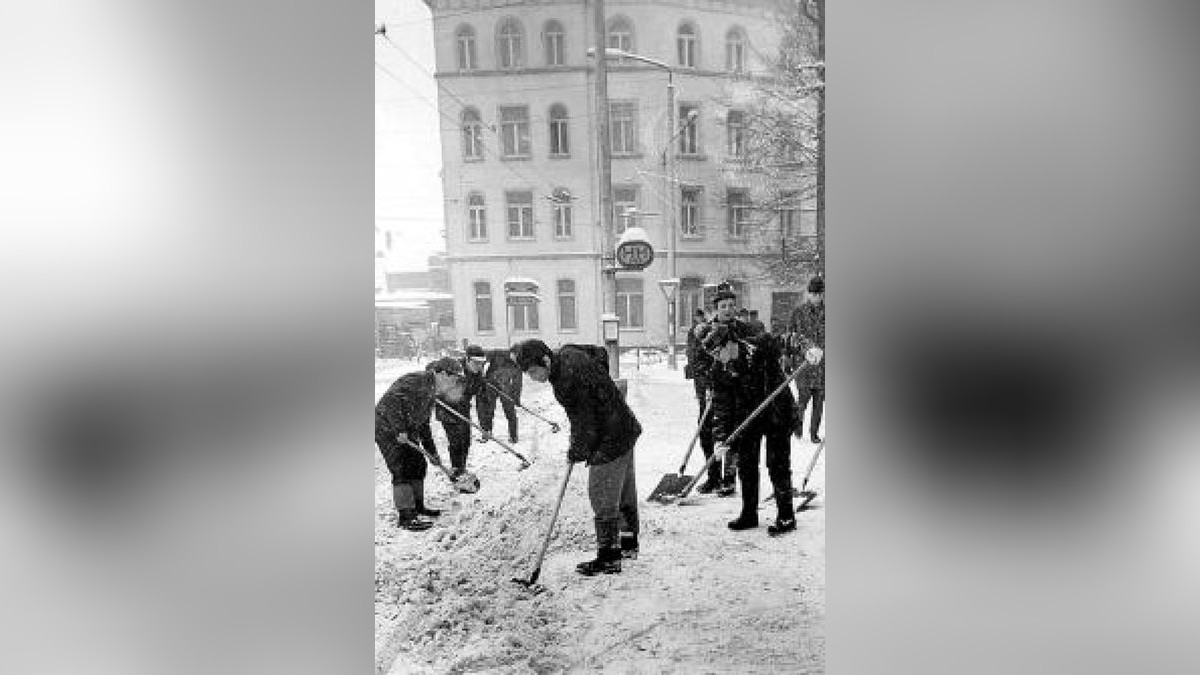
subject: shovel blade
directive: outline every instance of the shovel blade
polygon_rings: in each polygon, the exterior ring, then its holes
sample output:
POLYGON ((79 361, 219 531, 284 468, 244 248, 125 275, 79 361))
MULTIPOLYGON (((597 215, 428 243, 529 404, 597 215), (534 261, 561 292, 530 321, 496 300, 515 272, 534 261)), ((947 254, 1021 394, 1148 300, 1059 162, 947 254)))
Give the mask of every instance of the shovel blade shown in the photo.
POLYGON ((663 476, 655 487, 647 497, 647 501, 657 501, 666 502, 679 495, 682 490, 687 486, 692 479, 692 477, 685 475, 671 473, 663 476))

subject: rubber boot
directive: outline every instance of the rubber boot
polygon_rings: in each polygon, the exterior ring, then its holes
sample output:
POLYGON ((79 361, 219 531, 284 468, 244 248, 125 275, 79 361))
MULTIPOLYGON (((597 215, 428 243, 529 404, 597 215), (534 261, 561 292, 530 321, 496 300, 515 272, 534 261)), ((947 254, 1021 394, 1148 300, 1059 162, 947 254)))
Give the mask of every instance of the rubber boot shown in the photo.
POLYGON ((406 509, 398 512, 397 526, 402 529, 417 532, 430 529, 433 525, 430 521, 422 519, 415 510, 406 509))
POLYGON ((415 480, 410 482, 414 498, 415 506, 415 511, 419 516, 436 517, 441 515, 442 510, 427 508, 424 501, 424 480, 415 480))
POLYGON ((767 527, 768 535, 772 537, 795 531, 796 527, 792 490, 791 485, 776 489, 774 493, 778 509, 775 523, 767 527))
POLYGON ((637 559, 639 552, 639 543, 637 534, 627 533, 622 533, 620 538, 622 558, 627 559, 637 559))
POLYGON ((618 547, 599 548, 597 557, 593 560, 578 564, 576 570, 579 574, 586 576, 593 576, 599 574, 615 574, 621 572, 622 549, 618 547))
POLYGON ((759 525, 757 510, 759 492, 758 477, 754 475, 753 480, 749 481, 743 475, 742 484, 742 510, 738 518, 728 523, 729 529, 737 531, 755 528, 759 525))

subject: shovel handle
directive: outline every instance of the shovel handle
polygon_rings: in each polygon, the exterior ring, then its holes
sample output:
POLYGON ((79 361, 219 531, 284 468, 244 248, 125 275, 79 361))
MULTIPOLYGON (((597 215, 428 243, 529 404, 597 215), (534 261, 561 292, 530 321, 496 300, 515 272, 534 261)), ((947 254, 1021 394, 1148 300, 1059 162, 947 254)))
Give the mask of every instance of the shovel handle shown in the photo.
POLYGON ((485 381, 485 385, 489 387, 500 396, 517 407, 536 418, 550 425, 552 433, 558 433, 561 425, 546 418, 515 400, 492 383, 485 381))
POLYGON ((812 458, 809 463, 802 482, 801 491, 804 491, 821 453, 825 445, 824 439, 822 441, 814 453, 812 458))
POLYGON ((401 437, 396 437, 403 443, 419 451, 425 457, 428 462, 442 470, 448 479, 453 483, 454 479, 452 472, 442 464, 440 460, 431 455, 424 447, 405 438, 401 437))
POLYGON ((440 400, 435 399, 435 402, 451 415, 464 422, 481 432, 487 434, 490 440, 495 442, 503 448, 520 459, 524 464, 526 468, 531 464, 526 458, 508 444, 493 436, 479 425, 452 408, 440 400))
POLYGON ((711 411, 713 398, 711 388, 706 392, 706 404, 698 425, 696 431, 690 441, 678 472, 680 476, 684 475, 686 470, 686 466, 692 452, 702 432, 704 426, 711 411))
POLYGON ((549 524, 538 554, 533 571, 532 570, 528 584, 531 585, 536 582, 541 570, 541 566, 553 534, 554 528, 571 474, 574 463, 568 463, 566 471, 562 479, 549 524))

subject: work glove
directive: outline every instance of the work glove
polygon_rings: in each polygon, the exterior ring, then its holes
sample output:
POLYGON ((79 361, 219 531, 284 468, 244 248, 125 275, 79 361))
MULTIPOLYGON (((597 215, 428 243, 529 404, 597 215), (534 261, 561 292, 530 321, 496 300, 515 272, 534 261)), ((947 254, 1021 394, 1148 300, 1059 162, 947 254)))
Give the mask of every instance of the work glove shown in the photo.
POLYGON ((405 433, 401 432, 396 434, 396 438, 398 442, 402 445, 406 446, 415 445, 412 439, 405 433))
POLYGON ((731 447, 723 441, 716 444, 714 448, 714 453, 716 456, 718 461, 724 461, 731 447))
POLYGON ((823 350, 819 347, 813 347, 808 349, 805 355, 805 360, 812 365, 819 365, 823 358, 823 350))

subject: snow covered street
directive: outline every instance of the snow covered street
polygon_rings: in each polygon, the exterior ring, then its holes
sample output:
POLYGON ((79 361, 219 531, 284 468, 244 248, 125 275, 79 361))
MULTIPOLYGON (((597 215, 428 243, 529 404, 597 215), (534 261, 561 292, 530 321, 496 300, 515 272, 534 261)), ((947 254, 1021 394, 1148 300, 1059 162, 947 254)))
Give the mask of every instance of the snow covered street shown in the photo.
MULTIPOLYGON (((425 483, 432 507, 448 509, 428 532, 396 530, 388 470, 376 449, 376 673, 539 673, 573 671, 628 673, 824 673, 825 568, 824 561, 824 455, 808 483, 820 496, 798 516, 799 530, 780 538, 768 538, 765 526, 775 518, 773 501, 761 506, 759 529, 731 533, 725 523, 737 515, 741 499, 698 494, 679 506, 644 501, 663 474, 676 471, 695 428, 697 409, 690 382, 661 363, 635 369, 633 361, 621 365, 629 386, 628 401, 645 429, 636 449, 637 483, 641 506, 641 550, 639 559, 625 561, 622 574, 586 578, 575 573, 574 564, 594 557, 594 537, 586 490, 586 466, 575 465, 539 581, 546 591, 536 595, 510 579, 529 577, 564 470, 569 426, 548 385, 526 379, 522 403, 563 425, 560 434, 551 433, 549 426, 521 412, 521 450, 534 465, 518 472, 519 461, 494 444, 473 443, 468 468, 479 476, 483 488, 473 496, 455 493, 441 473, 432 469, 425 483)), ((377 398, 399 374, 418 366, 409 362, 377 362, 375 392, 377 398)), ((792 472, 797 487, 816 446, 793 437, 792 472)), ((704 457, 697 446, 688 463, 688 475, 698 472, 704 457)), ((446 455, 444 433, 436 422, 432 425, 443 459, 446 455)), ((762 495, 771 494, 764 468, 762 495)))

